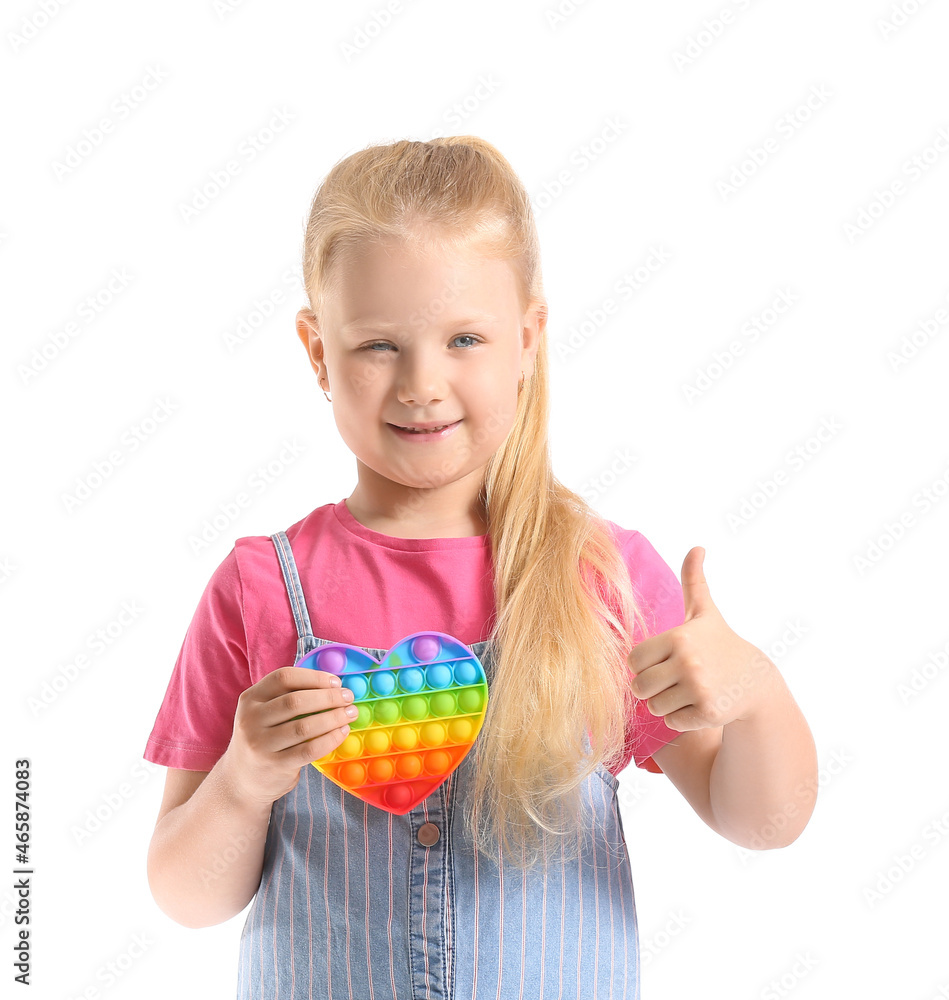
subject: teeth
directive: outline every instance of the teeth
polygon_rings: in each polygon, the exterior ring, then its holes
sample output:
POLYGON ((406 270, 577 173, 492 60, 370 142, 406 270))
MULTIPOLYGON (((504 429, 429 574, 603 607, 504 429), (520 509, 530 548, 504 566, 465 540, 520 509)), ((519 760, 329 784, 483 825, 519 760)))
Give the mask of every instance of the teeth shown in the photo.
POLYGON ((441 425, 441 426, 433 428, 426 430, 422 430, 411 428, 401 428, 409 431, 413 433, 432 433, 441 430, 450 425, 441 425))

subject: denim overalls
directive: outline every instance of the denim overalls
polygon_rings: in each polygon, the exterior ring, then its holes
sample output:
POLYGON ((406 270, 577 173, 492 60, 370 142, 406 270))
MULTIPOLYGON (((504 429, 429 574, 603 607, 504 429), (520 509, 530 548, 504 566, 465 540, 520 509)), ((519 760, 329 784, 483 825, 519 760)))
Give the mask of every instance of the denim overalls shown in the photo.
MULTIPOLYGON (((580 860, 564 861, 553 848, 544 867, 527 875, 475 853, 463 815, 472 757, 470 753, 447 781, 402 817, 377 809, 338 787, 312 765, 305 765, 296 788, 273 803, 259 888, 248 912, 241 937, 238 1000, 325 998, 371 1000, 472 1000, 507 998, 588 998, 640 1000, 638 928, 631 872, 616 797, 617 779, 600 766, 582 785, 592 831, 580 860)), ((314 637, 297 569, 285 532, 273 535, 298 634, 296 659, 332 640, 314 637)), ((491 682, 491 640, 471 644, 491 682)), ((388 650, 362 647, 380 661, 388 650)))

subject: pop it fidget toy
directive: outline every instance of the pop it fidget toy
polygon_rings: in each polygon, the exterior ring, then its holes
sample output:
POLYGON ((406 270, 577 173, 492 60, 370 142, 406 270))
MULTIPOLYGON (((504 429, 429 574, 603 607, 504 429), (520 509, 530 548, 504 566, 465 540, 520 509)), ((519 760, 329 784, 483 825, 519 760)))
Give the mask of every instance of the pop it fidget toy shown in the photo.
POLYGON ((482 725, 489 692, 483 666, 471 649, 450 635, 438 632, 418 632, 398 641, 380 662, 360 648, 346 644, 325 644, 303 656, 296 665, 339 675, 343 686, 352 690, 358 715, 350 724, 350 732, 335 750, 311 764, 339 786, 378 808, 400 816, 408 812, 446 780, 469 751, 482 725))

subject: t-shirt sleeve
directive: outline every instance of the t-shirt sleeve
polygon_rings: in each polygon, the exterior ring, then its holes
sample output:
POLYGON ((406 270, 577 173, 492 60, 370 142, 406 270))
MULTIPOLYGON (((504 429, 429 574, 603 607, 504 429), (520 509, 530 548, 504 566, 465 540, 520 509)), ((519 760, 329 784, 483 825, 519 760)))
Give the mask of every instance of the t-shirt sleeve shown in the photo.
MULTIPOLYGON (((642 635, 637 626, 635 637, 638 642, 684 623, 684 603, 681 585, 676 575, 646 538, 640 532, 631 532, 625 540, 622 549, 639 606, 647 625, 646 636, 642 635)), ((624 749, 625 767, 631 758, 638 767, 657 773, 663 772, 650 755, 681 734, 666 726, 663 719, 651 714, 645 702, 635 698, 633 715, 627 728, 626 745, 624 749)))
POLYGON ((242 593, 236 553, 233 548, 213 574, 202 595, 185 636, 163 700, 143 755, 146 759, 159 765, 190 770, 209 771, 228 747, 239 695, 251 684, 242 608, 242 593))

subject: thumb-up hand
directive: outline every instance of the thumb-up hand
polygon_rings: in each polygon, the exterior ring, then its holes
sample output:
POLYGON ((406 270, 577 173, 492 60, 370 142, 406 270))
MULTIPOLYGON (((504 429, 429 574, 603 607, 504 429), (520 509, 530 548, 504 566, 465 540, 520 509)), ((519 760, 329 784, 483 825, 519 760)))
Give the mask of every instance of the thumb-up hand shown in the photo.
POLYGON ((777 668, 763 652, 736 634, 727 624, 712 600, 703 569, 705 549, 693 546, 684 559, 681 576, 685 617, 683 624, 646 639, 635 646, 628 656, 628 665, 635 676, 631 684, 633 695, 645 702, 651 714, 662 717, 669 728, 680 732, 722 726, 733 721, 749 718, 770 694, 777 668))

